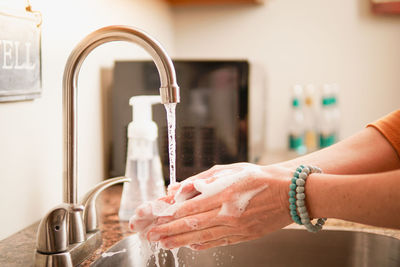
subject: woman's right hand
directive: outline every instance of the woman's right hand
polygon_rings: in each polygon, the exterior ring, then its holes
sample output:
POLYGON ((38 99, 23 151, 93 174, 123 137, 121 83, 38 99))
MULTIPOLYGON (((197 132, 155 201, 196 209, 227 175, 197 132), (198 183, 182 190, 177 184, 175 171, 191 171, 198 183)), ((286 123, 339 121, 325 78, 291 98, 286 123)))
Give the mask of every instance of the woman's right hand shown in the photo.
POLYGON ((217 246, 231 244, 258 238, 268 233, 282 228, 292 222, 289 213, 288 193, 292 171, 278 166, 269 166, 263 167, 247 163, 238 163, 229 165, 219 165, 192 177, 179 184, 170 186, 168 198, 178 200, 182 196, 195 196, 184 200, 172 216, 158 218, 158 224, 149 228, 148 237, 150 241, 160 241, 162 246, 169 249, 188 245, 197 250, 205 249, 217 246), (237 177, 235 181, 225 188, 217 188, 222 184, 231 179, 237 177), (203 192, 199 187, 207 190, 203 192))

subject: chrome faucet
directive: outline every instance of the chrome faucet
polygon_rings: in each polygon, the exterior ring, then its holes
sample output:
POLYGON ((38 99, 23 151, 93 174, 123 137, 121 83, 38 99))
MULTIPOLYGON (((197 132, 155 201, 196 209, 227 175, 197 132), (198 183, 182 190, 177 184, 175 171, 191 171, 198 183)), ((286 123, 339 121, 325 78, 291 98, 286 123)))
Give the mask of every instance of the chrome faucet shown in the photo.
POLYGON ((97 195, 106 188, 117 183, 130 181, 125 177, 119 177, 107 180, 98 185, 86 194, 82 201, 78 203, 77 196, 77 87, 80 68, 89 53, 98 46, 104 43, 115 41, 126 41, 136 43, 145 49, 152 57, 160 75, 160 92, 162 104, 180 102, 179 88, 176 82, 176 75, 172 61, 160 44, 146 33, 138 29, 127 26, 108 26, 100 29, 90 34, 81 41, 70 54, 65 67, 63 79, 63 92, 64 162, 63 169, 64 203, 52 209, 42 220, 38 229, 35 259, 35 266, 76 266, 101 244, 101 238, 96 215, 95 202, 97 195))

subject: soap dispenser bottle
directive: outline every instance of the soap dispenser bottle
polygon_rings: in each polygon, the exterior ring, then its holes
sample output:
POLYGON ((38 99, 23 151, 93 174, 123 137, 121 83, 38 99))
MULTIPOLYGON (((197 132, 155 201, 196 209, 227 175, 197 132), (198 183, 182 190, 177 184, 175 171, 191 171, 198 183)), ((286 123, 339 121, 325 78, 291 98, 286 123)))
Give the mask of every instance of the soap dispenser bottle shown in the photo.
POLYGON ((130 98, 129 103, 132 107, 133 115, 133 121, 128 124, 128 141, 127 156, 125 176, 131 178, 131 183, 124 183, 121 199, 119 214, 120 220, 125 221, 129 220, 134 214, 136 208, 143 202, 157 199, 165 195, 165 186, 162 171, 161 161, 159 155, 157 142, 158 130, 157 125, 152 119, 152 104, 162 103, 160 96, 135 96, 130 98))

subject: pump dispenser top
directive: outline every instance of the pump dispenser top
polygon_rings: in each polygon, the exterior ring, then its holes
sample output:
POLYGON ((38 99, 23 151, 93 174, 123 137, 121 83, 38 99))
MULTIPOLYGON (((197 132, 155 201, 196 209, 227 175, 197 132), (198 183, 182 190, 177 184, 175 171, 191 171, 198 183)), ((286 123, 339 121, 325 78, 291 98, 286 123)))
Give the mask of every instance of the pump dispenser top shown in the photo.
POLYGON ((152 119, 152 105, 155 104, 161 103, 161 96, 143 96, 135 96, 130 98, 129 103, 132 107, 132 115, 133 121, 129 124, 128 129, 128 138, 141 138, 151 140, 155 140, 158 135, 157 127, 156 123, 152 119))

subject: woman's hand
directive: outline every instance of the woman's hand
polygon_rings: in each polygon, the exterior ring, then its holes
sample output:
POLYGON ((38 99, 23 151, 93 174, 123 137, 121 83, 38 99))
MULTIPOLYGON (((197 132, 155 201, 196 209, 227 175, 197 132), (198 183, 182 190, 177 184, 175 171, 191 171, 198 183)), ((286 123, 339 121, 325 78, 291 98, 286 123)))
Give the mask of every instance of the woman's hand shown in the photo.
POLYGON ((245 163, 239 163, 230 165, 219 165, 188 179, 181 184, 172 186, 169 190, 169 201, 179 198, 179 194, 195 196, 193 198, 183 201, 181 205, 172 216, 158 218, 156 226, 150 228, 147 236, 150 241, 159 241, 163 247, 168 249, 185 246, 189 246, 193 249, 198 250, 207 249, 212 247, 237 243, 258 238, 268 233, 282 228, 291 223, 288 205, 288 195, 290 180, 292 174, 290 170, 274 166, 261 167, 253 164, 245 163))

